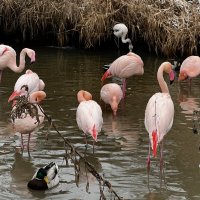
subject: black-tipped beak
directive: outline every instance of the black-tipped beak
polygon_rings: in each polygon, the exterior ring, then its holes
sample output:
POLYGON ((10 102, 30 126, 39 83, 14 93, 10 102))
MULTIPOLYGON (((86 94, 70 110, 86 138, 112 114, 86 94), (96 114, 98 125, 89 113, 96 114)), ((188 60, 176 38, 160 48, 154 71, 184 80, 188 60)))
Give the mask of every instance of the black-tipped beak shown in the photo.
POLYGON ((35 63, 35 61, 31 61, 30 64, 31 65, 35 63))
POLYGON ((173 84, 174 80, 170 80, 170 85, 173 84))

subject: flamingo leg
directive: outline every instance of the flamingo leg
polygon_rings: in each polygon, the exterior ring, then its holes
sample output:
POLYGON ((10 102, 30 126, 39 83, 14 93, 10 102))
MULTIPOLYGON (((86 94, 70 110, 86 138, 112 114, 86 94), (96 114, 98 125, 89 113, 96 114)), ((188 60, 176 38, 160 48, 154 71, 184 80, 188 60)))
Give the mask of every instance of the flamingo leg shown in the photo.
POLYGON ((94 140, 93 142, 93 156, 94 154, 94 140))
POLYGON ((160 156, 160 188, 162 186, 163 172, 163 140, 161 143, 160 156))
POLYGON ((151 148, 150 141, 149 142, 149 147, 147 161, 147 168, 148 182, 148 189, 149 187, 149 180, 150 166, 150 152, 151 148))
POLYGON ((88 145, 87 140, 87 136, 86 133, 84 138, 85 140, 85 153, 86 153, 88 145))
POLYGON ((2 73, 4 71, 0 70, 0 81, 1 83, 2 73))
POLYGON ((123 94, 123 98, 125 98, 126 88, 126 79, 125 77, 122 81, 122 88, 123 94))
POLYGON ((24 147, 23 138, 23 134, 21 134, 21 147, 23 153, 24 147))
POLYGON ((28 139, 28 143, 27 148, 29 154, 29 146, 31 134, 29 132, 28 139))

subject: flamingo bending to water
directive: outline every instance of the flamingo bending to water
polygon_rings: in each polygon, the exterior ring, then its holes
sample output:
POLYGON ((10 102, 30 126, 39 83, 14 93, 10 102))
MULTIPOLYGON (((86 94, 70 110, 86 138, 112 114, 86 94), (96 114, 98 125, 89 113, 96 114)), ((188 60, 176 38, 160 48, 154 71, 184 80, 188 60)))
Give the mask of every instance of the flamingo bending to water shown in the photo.
POLYGON ((93 100, 92 101, 92 96, 89 92, 82 90, 80 90, 77 95, 77 100, 78 98, 79 105, 76 112, 76 119, 79 129, 83 131, 86 134, 90 134, 94 140, 95 141, 97 142, 97 138, 98 134, 101 130, 103 122, 102 113, 101 107, 93 100))
MULTIPOLYGON (((37 104, 38 104, 43 100, 45 99, 46 95, 47 94, 43 91, 37 91, 32 93, 31 93, 29 97, 29 102, 35 104, 37 110, 38 116, 31 116, 26 110, 21 114, 20 118, 15 118, 17 119, 12 120, 13 127, 15 131, 21 133, 21 144, 22 150, 24 149, 23 140, 23 134, 28 134, 28 142, 27 149, 29 153, 29 146, 31 134, 33 132, 43 123, 44 119, 44 115, 42 111, 37 104)), ((13 106, 12 110, 13 112, 16 108, 16 106, 13 106)))
POLYGON ((108 83, 110 84, 106 84, 101 88, 100 95, 101 99, 107 104, 110 104, 112 111, 113 109, 113 113, 115 116, 118 109, 118 105, 121 100, 123 97, 123 93, 120 86, 118 84, 114 83, 108 83))
POLYGON ((131 41, 128 37, 127 39, 126 37, 128 33, 128 29, 125 24, 119 23, 120 24, 116 24, 113 28, 114 34, 117 38, 121 38, 122 42, 125 43, 129 43, 129 51, 132 52, 133 46, 131 41))
POLYGON ((26 89, 29 94, 30 94, 36 91, 40 91, 44 89, 45 85, 45 84, 39 77, 36 73, 30 70, 26 70, 26 73, 20 76, 16 82, 14 87, 14 91, 9 98, 8 102, 9 101, 11 101, 17 96, 22 95, 22 87, 23 89, 25 85, 26 87, 26 89))
MULTIPOLYGON (((153 156, 156 157, 157 149, 157 147, 167 133, 171 128, 173 123, 174 115, 174 105, 170 95, 168 87, 163 77, 163 72, 164 72, 168 73, 170 77, 170 81, 174 81, 174 72, 173 72, 171 63, 167 62, 163 62, 160 66, 157 73, 157 78, 159 85, 161 89, 161 93, 156 93, 150 98, 146 107, 145 114, 145 127, 149 134, 149 141, 150 141, 148 158, 147 163, 148 172, 149 172, 150 164, 150 145, 153 151, 153 156)), ((161 148, 161 153, 160 162, 162 165, 162 150, 161 148)))
POLYGON ((179 79, 180 81, 184 80, 188 78, 191 80, 191 78, 193 78, 199 75, 200 73, 200 57, 198 56, 190 56, 186 58, 182 63, 180 69, 179 79))
POLYGON ((11 47, 6 45, 1 44, 0 47, 0 82, 1 80, 3 70, 7 67, 11 69, 13 71, 17 73, 21 73, 24 70, 25 66, 25 58, 26 54, 31 60, 30 64, 31 63, 35 62, 35 51, 31 49, 27 48, 22 49, 20 53, 19 67, 18 65, 17 67, 16 60, 16 54, 15 50, 11 47))
POLYGON ((143 69, 144 64, 141 58, 141 57, 134 53, 130 52, 126 55, 121 56, 114 61, 110 66, 109 68, 104 74, 101 79, 101 81, 103 81, 107 78, 111 76, 115 76, 123 79, 123 84, 122 89, 123 93, 123 97, 125 97, 126 82, 126 78, 130 77, 133 75, 143 75, 144 71, 144 67, 143 69))

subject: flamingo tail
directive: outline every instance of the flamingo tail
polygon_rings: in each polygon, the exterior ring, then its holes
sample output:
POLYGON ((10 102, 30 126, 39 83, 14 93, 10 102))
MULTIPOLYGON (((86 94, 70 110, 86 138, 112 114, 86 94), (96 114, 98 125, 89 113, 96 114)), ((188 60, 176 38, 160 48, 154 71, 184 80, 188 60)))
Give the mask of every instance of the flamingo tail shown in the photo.
POLYGON ((157 151, 157 143, 158 141, 157 132, 155 129, 152 133, 153 147, 153 156, 156 157, 157 151))
POLYGON ((95 141, 96 143, 97 141, 97 133, 95 123, 92 130, 92 136, 95 141))

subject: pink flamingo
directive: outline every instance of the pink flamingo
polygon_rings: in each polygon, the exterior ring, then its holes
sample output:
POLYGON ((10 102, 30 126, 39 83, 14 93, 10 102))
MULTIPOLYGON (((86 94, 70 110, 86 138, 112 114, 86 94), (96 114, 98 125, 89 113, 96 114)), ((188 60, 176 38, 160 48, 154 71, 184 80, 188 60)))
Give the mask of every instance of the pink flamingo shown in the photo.
MULTIPOLYGON (((161 89, 161 93, 156 93, 150 98, 146 107, 145 114, 145 127, 149 134, 149 138, 150 142, 149 147, 149 152, 147 162, 147 166, 148 172, 149 174, 150 164, 150 145, 153 151, 153 156, 156 157, 157 149, 158 144, 162 141, 164 137, 171 128, 173 123, 174 113, 174 105, 170 95, 168 87, 163 77, 163 72, 164 72, 168 73, 170 77, 170 81, 174 81, 174 72, 173 72, 171 63, 167 62, 163 62, 160 66, 157 73, 157 78, 159 85, 161 89)), ((160 157, 160 169, 162 169, 162 163, 163 159, 162 154, 163 148, 161 148, 160 157)))
POLYGON ((193 78, 199 75, 200 73, 200 57, 198 56, 190 56, 186 58, 182 63, 180 69, 179 79, 180 81, 184 80, 188 78, 191 80, 191 78, 193 78))
POLYGON ((114 76, 118 77, 123 79, 123 84, 122 88, 123 92, 123 97, 125 97, 126 82, 126 78, 130 77, 133 75, 141 75, 144 73, 144 69, 143 67, 144 65, 142 60, 141 57, 134 53, 130 52, 126 55, 121 56, 114 61, 110 66, 109 68, 104 74, 101 79, 101 81, 104 81, 107 77, 114 76))
POLYGON ((25 59, 26 53, 31 60, 31 63, 35 62, 35 51, 31 49, 27 48, 22 49, 20 53, 19 67, 18 65, 17 67, 16 60, 16 54, 15 50, 11 47, 6 45, 1 44, 0 47, 0 82, 1 80, 3 70, 7 67, 11 69, 13 71, 17 73, 21 73, 24 70, 25 66, 25 59))
POLYGON ((93 100, 92 101, 92 96, 89 92, 82 90, 80 90, 77 94, 77 99, 79 103, 79 105, 76 112, 76 119, 79 129, 83 131, 85 133, 85 137, 88 132, 97 143, 97 138, 98 134, 101 130, 103 122, 102 113, 101 107, 93 100))
MULTIPOLYGON (((22 113, 21 118, 16 118, 13 122, 12 120, 14 130, 17 132, 21 133, 21 144, 22 152, 24 148, 23 141, 23 134, 28 134, 28 142, 27 149, 29 153, 29 146, 31 134, 33 132, 43 123, 44 119, 44 115, 42 111, 37 104, 38 104, 43 100, 46 98, 46 93, 43 91, 36 91, 38 92, 33 92, 29 97, 29 102, 34 104, 36 105, 37 113, 38 111, 39 120, 38 120, 35 115, 34 117, 29 115, 29 113, 22 113)), ((16 106, 13 106, 12 110, 16 109, 16 106)))
POLYGON ((101 88, 100 95, 101 99, 107 104, 110 104, 112 111, 113 109, 113 113, 115 116, 118 109, 118 105, 121 100, 123 97, 123 93, 120 86, 118 84, 114 83, 108 83, 110 84, 106 84, 101 88))
POLYGON ((9 101, 11 101, 17 96, 22 95, 22 87, 23 89, 25 85, 26 87, 26 92, 28 92, 30 94, 36 91, 39 91, 44 89, 45 85, 44 83, 39 77, 36 73, 30 70, 26 70, 26 73, 20 76, 16 82, 14 87, 14 91, 9 98, 8 102, 9 101))

